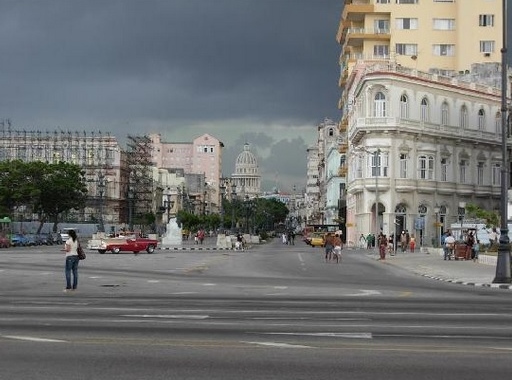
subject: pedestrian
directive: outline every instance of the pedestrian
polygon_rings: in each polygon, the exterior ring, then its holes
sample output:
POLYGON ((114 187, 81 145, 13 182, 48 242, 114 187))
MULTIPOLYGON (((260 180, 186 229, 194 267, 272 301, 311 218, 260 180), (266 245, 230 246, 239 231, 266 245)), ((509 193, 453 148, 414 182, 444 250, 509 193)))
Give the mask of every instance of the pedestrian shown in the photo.
POLYGON ((386 256, 386 252, 388 244, 388 240, 385 234, 381 233, 380 232, 378 239, 378 244, 379 250, 380 260, 385 260, 386 256))
POLYGON ((371 249, 373 244, 372 243, 373 237, 371 233, 370 232, 367 236, 366 240, 367 242, 367 249, 371 249))
POLYGON ((416 240, 414 234, 411 234, 410 236, 409 243, 410 250, 413 254, 415 252, 416 240))
POLYGON ((407 236, 405 230, 401 232, 400 239, 400 244, 402 252, 405 253, 407 248, 407 236))
POLYGON ((452 232, 447 232, 447 235, 445 239, 445 243, 444 260, 450 260, 453 255, 453 251, 455 247, 455 239, 451 233, 452 232))
POLYGON ((480 243, 479 239, 476 239, 476 240, 472 247, 472 256, 473 262, 476 262, 478 260, 480 247, 480 243))
POLYGON ((330 261, 332 257, 332 253, 334 248, 334 237, 330 234, 332 233, 327 233, 325 237, 325 241, 324 245, 325 249, 325 260, 326 262, 330 261))
POLYGON ((68 230, 69 238, 66 240, 64 248, 65 252, 65 271, 66 287, 65 292, 77 290, 78 280, 78 266, 79 262, 77 250, 79 244, 77 235, 75 230, 68 230), (71 281, 71 277, 73 277, 73 281, 71 281))
POLYGON ((361 234, 359 238, 359 244, 360 248, 365 248, 367 242, 365 237, 364 234, 361 234))
POLYGON ((341 234, 337 233, 336 233, 333 240, 334 247, 333 250, 333 256, 337 263, 341 262, 343 243, 341 238, 341 234))

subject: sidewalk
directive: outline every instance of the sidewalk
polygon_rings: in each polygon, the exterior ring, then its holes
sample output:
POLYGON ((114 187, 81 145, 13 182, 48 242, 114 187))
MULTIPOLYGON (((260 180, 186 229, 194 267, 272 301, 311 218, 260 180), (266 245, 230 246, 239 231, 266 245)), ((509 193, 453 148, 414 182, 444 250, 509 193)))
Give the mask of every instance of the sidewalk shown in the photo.
MULTIPOLYGON (((442 255, 434 250, 430 253, 417 251, 413 253, 409 252, 405 253, 399 252, 394 256, 387 255, 386 259, 383 263, 400 267, 414 273, 437 280, 447 282, 472 286, 487 287, 505 289, 512 289, 512 284, 496 284, 492 283, 496 273, 496 261, 481 255, 481 261, 477 262, 461 260, 444 260, 442 255)), ((369 250, 359 249, 360 252, 365 253, 373 259, 378 260, 379 256, 375 250, 369 250)))

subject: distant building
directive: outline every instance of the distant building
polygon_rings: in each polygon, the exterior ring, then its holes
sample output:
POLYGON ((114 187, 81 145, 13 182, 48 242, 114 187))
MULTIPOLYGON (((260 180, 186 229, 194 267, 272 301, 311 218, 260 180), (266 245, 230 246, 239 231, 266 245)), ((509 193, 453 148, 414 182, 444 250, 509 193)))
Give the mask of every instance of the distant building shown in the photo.
POLYGON ((242 151, 238 156, 235 162, 235 172, 233 173, 231 178, 235 185, 236 185, 237 193, 242 196, 246 196, 250 198, 254 198, 260 196, 261 192, 261 177, 257 159, 254 154, 250 150, 250 144, 245 143, 242 151))

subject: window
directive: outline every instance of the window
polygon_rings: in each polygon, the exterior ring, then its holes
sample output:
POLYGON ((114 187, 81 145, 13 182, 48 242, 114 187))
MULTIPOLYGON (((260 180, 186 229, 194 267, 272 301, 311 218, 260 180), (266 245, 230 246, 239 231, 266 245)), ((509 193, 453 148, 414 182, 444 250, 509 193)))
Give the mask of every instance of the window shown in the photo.
POLYGON ((441 108, 441 125, 445 126, 449 125, 449 109, 448 104, 446 101, 442 103, 441 108))
POLYGON ((399 156, 399 178, 407 178, 407 165, 408 157, 406 153, 401 153, 399 156))
POLYGON ((492 185, 495 186, 501 186, 501 165, 497 163, 496 163, 492 165, 492 185))
POLYGON ((433 29, 436 30, 447 30, 445 31, 451 30, 455 30, 455 19, 442 19, 434 18, 433 21, 433 29))
POLYGON ((478 130, 483 131, 485 131, 485 113, 483 109, 480 109, 478 112, 478 130))
POLYGON ((409 118, 409 112, 408 99, 406 95, 401 95, 400 100, 400 117, 403 118, 409 118))
POLYGON ((480 41, 480 52, 483 53, 493 53, 495 50, 495 41, 480 41))
POLYGON ((464 104, 461 108, 460 112, 459 123, 459 127, 463 129, 467 128, 468 124, 468 113, 467 108, 464 104))
POLYGON ((467 160, 463 159, 462 159, 459 164, 459 182, 463 184, 466 183, 467 183, 467 177, 466 179, 467 171, 467 167, 468 163, 467 160))
POLYGON ((477 167, 477 185, 483 185, 484 183, 484 162, 478 162, 477 167))
POLYGON ((417 55, 417 44, 406 44, 398 43, 395 45, 395 49, 397 54, 410 56, 417 55))
POLYGON ((374 107, 374 116, 377 117, 385 117, 386 115, 386 110, 385 97, 383 93, 382 92, 378 92, 375 96, 374 107))
POLYGON ((421 102, 420 109, 420 120, 423 122, 428 122, 429 120, 429 104, 427 98, 423 98, 421 102))
POLYGON ((384 152, 376 151, 372 153, 368 153, 369 173, 371 177, 376 177, 374 176, 381 177, 379 176, 388 177, 388 169, 389 165, 388 160, 388 154, 384 152))
POLYGON ((389 57, 389 46, 387 45, 374 45, 374 56, 389 57))
POLYGON ((377 0, 376 3, 379 4, 389 4, 391 0, 377 0))
POLYGON ((418 158, 418 179, 431 180, 434 178, 434 157, 432 156, 420 155, 418 158))
POLYGON ((397 18, 395 23, 396 27, 396 29, 401 30, 414 30, 418 29, 418 19, 416 18, 397 18))
POLYGON ((432 46, 433 50, 433 55, 438 56, 454 56, 455 54, 455 45, 451 44, 435 44, 432 46))
POLYGON ((494 26, 494 15, 492 14, 483 14, 479 15, 479 26, 484 27, 490 27, 494 26))
POLYGON ((449 162, 447 158, 442 158, 441 161, 441 181, 445 182, 448 181, 448 168, 449 162))
POLYGON ((396 4, 417 4, 419 0, 396 0, 396 4))
POLYGON ((383 20, 376 20, 374 21, 374 25, 375 33, 380 34, 386 34, 390 32, 389 20, 385 19, 383 20))

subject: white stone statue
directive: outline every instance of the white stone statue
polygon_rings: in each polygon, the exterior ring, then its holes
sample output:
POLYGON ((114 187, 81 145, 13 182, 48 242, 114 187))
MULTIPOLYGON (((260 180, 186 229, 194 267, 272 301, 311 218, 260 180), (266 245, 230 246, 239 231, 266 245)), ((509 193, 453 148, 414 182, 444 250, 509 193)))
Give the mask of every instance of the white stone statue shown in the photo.
POLYGON ((178 226, 175 216, 169 220, 169 221, 166 227, 166 231, 162 239, 162 246, 182 246, 182 228, 178 226))

